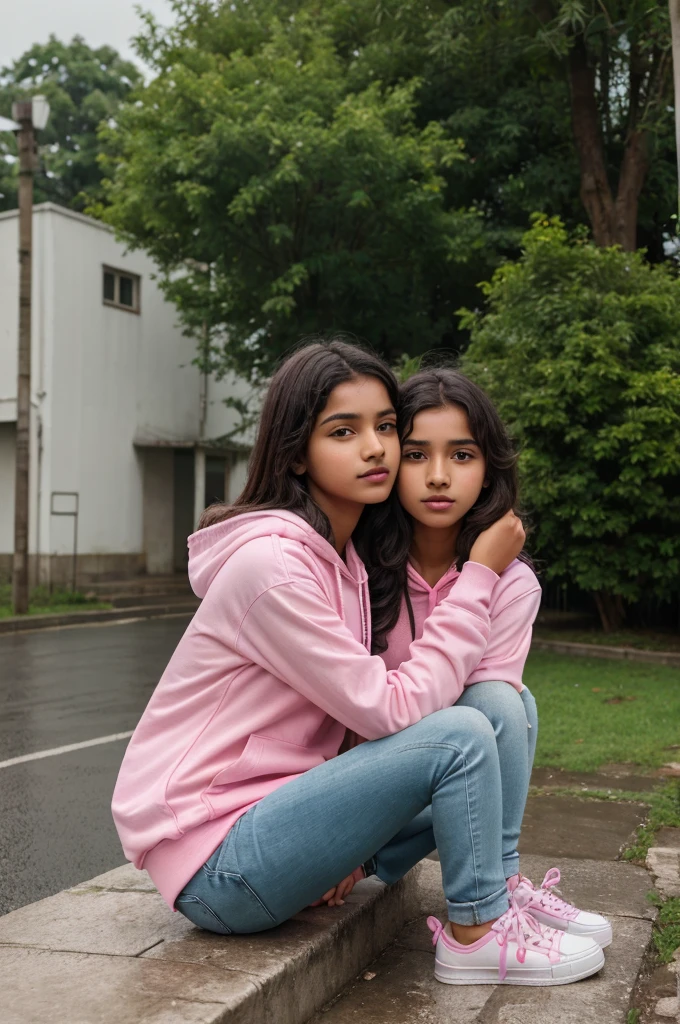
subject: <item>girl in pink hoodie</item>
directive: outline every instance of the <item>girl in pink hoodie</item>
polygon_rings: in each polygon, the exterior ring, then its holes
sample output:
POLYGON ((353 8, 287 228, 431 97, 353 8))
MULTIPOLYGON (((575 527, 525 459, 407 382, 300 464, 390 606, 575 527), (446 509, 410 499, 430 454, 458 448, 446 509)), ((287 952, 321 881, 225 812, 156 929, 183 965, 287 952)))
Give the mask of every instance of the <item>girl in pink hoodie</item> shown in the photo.
MULTIPOLYGON (((364 549, 372 601, 372 648, 392 670, 408 660, 411 644, 422 636, 427 618, 455 590, 476 538, 488 526, 517 504, 516 456, 504 426, 491 400, 479 386, 455 370, 434 367, 415 374, 400 388, 400 431, 403 457, 397 482, 398 508, 380 509, 357 543, 360 554, 364 549)), ((527 556, 521 553, 501 574, 490 604, 490 637, 482 657, 464 683, 465 690, 455 706, 475 708, 487 717, 494 728, 501 767, 503 815, 503 865, 511 892, 520 886, 526 891, 526 907, 541 923, 595 938, 602 947, 612 942, 611 925, 603 917, 578 910, 551 891, 561 876, 552 868, 538 889, 520 874, 517 848, 535 750, 538 724, 535 700, 521 680, 542 591, 527 556)), ((400 850, 399 871, 413 864, 436 848, 429 808, 411 825, 400 850)), ((387 880, 393 871, 383 855, 376 869, 387 880)), ((456 640, 456 609, 450 608, 451 643, 456 640)))
POLYGON ((452 936, 439 935, 437 976, 447 982, 565 983, 598 971, 604 959, 596 942, 540 927, 509 894, 503 870, 501 834, 502 790, 496 738, 487 718, 475 708, 452 707, 487 647, 493 589, 522 546, 525 531, 511 511, 478 535, 454 590, 430 616, 406 663, 391 671, 372 653, 367 575, 350 538, 364 510, 387 499, 400 461, 396 380, 379 358, 337 341, 302 347, 274 376, 266 397, 245 489, 234 506, 211 508, 189 543, 191 583, 202 602, 173 655, 128 745, 113 797, 113 815, 127 857, 148 872, 167 902, 197 925, 222 934, 257 932, 276 926, 334 888, 339 879, 364 877, 361 866, 394 842, 404 828, 429 806, 441 862, 452 936), (370 741, 339 754, 347 729, 370 741))

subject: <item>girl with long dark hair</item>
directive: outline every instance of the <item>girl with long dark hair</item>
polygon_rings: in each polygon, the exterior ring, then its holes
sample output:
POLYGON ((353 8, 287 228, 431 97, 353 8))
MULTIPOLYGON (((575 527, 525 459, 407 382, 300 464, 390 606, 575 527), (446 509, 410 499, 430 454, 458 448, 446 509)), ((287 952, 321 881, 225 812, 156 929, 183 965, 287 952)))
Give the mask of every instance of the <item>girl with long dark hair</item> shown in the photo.
POLYGON ((501 850, 501 778, 495 735, 486 717, 474 708, 452 707, 487 646, 491 600, 500 575, 522 549, 524 530, 512 511, 489 525, 473 542, 455 590, 429 618, 406 663, 392 670, 370 652, 370 611, 366 573, 350 538, 365 508, 386 501, 400 462, 396 380, 379 358, 354 346, 334 341, 306 345, 281 366, 268 388, 245 491, 234 505, 211 508, 189 542, 191 583, 202 602, 162 676, 126 751, 114 794, 113 814, 127 857, 148 872, 169 905, 201 927, 224 935, 269 930, 320 898, 335 905, 380 856, 399 861, 400 831, 430 806, 451 924, 462 953, 445 966, 443 979, 451 983, 488 982, 559 984, 596 972, 603 964, 601 949, 591 941, 554 933, 537 925, 507 893, 501 850), (475 941, 493 928, 493 956, 476 957, 475 941), (370 741, 339 754, 347 729, 370 741), (447 621, 456 618, 454 642, 447 621))
MULTIPOLYGON (((372 602, 372 651, 380 653, 388 669, 396 668, 409 657, 410 645, 421 636, 428 617, 453 594, 479 534, 505 514, 518 508, 516 453, 494 405, 484 391, 464 375, 450 368, 423 369, 400 387, 400 431, 402 459, 393 501, 366 512, 356 543, 367 564, 372 602)), ((604 947, 612 941, 611 924, 601 916, 578 910, 553 891, 560 878, 558 869, 549 871, 538 889, 520 873, 517 848, 535 750, 538 724, 535 700, 521 679, 542 592, 527 555, 522 552, 500 575, 490 606, 490 635, 484 654, 466 680, 456 706, 477 709, 494 727, 501 767, 503 820, 502 858, 509 890, 523 896, 525 909, 542 924, 592 938, 604 947)), ((427 855, 436 845, 429 808, 408 826, 412 863, 427 855)), ((450 606, 450 625, 455 634, 455 608, 450 606)), ((377 869, 383 878, 390 871, 381 865, 377 869)))

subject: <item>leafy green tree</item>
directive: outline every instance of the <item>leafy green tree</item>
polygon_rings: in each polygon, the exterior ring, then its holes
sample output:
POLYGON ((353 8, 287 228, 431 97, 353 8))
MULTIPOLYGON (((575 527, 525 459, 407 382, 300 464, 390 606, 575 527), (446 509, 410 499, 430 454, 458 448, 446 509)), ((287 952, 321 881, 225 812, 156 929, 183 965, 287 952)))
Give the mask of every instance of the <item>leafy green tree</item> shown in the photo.
POLYGON ((489 244, 501 252, 516 246, 532 211, 539 209, 559 214, 571 224, 587 221, 598 245, 620 244, 625 250, 644 245, 655 262, 664 259, 663 238, 674 233, 674 153, 669 10, 667 0, 459 0, 418 3, 413 0, 328 0, 320 11, 354 86, 378 80, 388 85, 415 77, 419 79, 417 123, 439 120, 453 137, 462 139, 470 159, 454 168, 449 178, 454 199, 474 206, 484 218, 489 244))
MULTIPOLYGON (((101 171, 97 161, 100 145, 96 134, 100 122, 115 118, 121 103, 142 79, 135 65, 122 59, 115 50, 107 46, 93 50, 78 36, 66 45, 51 35, 48 43, 34 45, 9 67, 0 70, 0 115, 11 117, 12 102, 41 93, 50 101, 51 111, 48 125, 39 138, 41 169, 35 179, 35 202, 50 201, 79 209, 98 195, 101 171)), ((0 210, 17 206, 18 169, 16 158, 16 141, 12 135, 3 132, 0 136, 0 210)))
POLYGON ((650 266, 640 254, 595 247, 578 233, 570 238, 559 220, 539 216, 524 239, 521 259, 500 267, 484 290, 488 306, 484 313, 462 313, 473 339, 464 357, 464 369, 489 391, 520 444, 524 501, 535 522, 534 546, 547 565, 547 577, 569 580, 594 595, 604 629, 614 629, 624 621, 626 604, 651 594, 665 601, 678 592, 680 565, 680 280, 665 266, 650 266))
POLYGON ((467 258, 480 232, 478 216, 458 211, 446 199, 446 172, 464 159, 460 144, 435 121, 419 126, 415 119, 417 79, 389 86, 369 81, 357 87, 325 24, 303 9, 282 19, 271 5, 237 4, 226 6, 175 4, 179 24, 165 34, 151 24, 139 52, 153 66, 157 76, 119 116, 117 125, 102 134, 111 153, 105 205, 96 209, 131 245, 144 247, 160 265, 165 293, 176 303, 188 331, 200 339, 210 332, 210 365, 219 372, 233 367, 254 381, 267 375, 278 358, 304 334, 321 329, 352 329, 393 358, 406 349, 416 353, 437 344, 454 318, 448 282, 467 258))
POLYGON ((619 244, 628 251, 644 244, 655 261, 664 259, 663 236, 675 231, 671 40, 667 0, 481 0, 473 4, 461 0, 452 4, 429 30, 430 54, 424 76, 423 106, 437 108, 452 130, 464 139, 467 151, 476 158, 471 175, 475 201, 492 214, 497 224, 516 224, 536 208, 559 214, 573 225, 586 216, 597 245, 619 244))
POLYGON ((187 330, 204 340, 208 329, 212 368, 262 376, 281 352, 309 330, 341 326, 365 335, 391 358, 439 347, 460 350, 468 342, 454 315, 503 259, 516 257, 531 211, 559 214, 570 228, 589 222, 597 244, 645 245, 651 261, 663 261, 674 228, 675 182, 670 82, 669 27, 666 0, 427 0, 235 0, 231 3, 172 1, 176 24, 165 30, 147 16, 137 51, 156 76, 100 136, 109 153, 107 198, 89 209, 108 219, 131 244, 147 248, 162 268, 167 295, 176 302, 187 330))

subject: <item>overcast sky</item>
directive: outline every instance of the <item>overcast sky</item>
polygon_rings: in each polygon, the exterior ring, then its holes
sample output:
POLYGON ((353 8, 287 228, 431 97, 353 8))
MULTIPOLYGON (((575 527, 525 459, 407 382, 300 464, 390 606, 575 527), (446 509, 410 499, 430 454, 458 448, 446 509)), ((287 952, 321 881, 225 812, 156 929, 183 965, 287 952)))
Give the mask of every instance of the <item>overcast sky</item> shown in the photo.
MULTIPOLYGON (((138 31, 140 21, 134 9, 134 0, 117 0, 113 3, 103 3, 98 0, 20 0, 6 8, 0 33, 0 67, 6 66, 28 49, 32 44, 46 42, 52 33, 62 41, 70 41, 74 35, 81 35, 90 46, 111 45, 127 58, 135 59, 128 40, 138 31)), ((161 23, 170 23, 172 16, 167 0, 141 0, 140 7, 152 12, 161 23)))

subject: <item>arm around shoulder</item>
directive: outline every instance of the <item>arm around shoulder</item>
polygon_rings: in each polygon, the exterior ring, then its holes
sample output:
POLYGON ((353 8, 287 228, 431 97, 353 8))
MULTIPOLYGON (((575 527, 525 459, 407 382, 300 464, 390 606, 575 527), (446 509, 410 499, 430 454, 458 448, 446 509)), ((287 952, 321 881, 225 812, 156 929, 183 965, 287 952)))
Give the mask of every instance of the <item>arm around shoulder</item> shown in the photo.
POLYGON ((472 668, 477 665, 486 646, 489 630, 489 610, 496 574, 484 566, 468 562, 455 589, 427 621, 422 638, 411 646, 411 660, 389 672, 381 658, 370 655, 331 605, 319 582, 312 578, 283 581, 267 589, 249 607, 235 641, 240 653, 289 685, 350 729, 371 740, 392 734, 455 702, 472 668), (451 644, 450 604, 455 605, 457 643, 451 644))
POLYGON ((529 565, 516 561, 501 576, 492 601, 490 613, 490 632, 488 644, 480 662, 467 681, 466 685, 490 679, 502 679, 516 686, 521 686, 525 663, 530 649, 533 625, 540 606, 542 592, 537 577, 529 565))

